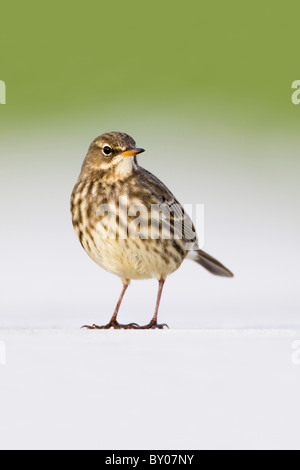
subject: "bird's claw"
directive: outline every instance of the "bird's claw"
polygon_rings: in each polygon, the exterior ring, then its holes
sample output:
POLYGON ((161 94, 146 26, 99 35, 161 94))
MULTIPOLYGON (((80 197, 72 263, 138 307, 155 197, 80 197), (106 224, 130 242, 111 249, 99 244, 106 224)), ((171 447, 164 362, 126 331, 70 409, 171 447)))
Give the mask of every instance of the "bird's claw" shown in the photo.
POLYGON ((86 325, 85 325, 80 328, 84 329, 95 330, 100 330, 105 329, 107 330, 112 328, 115 329, 138 329, 140 328, 138 324, 134 323, 126 324, 120 324, 117 322, 111 322, 106 325, 100 326, 93 324, 92 326, 86 325))
POLYGON ((115 329, 130 329, 141 330, 154 329, 158 329, 162 330, 166 328, 167 330, 170 327, 166 324, 159 324, 155 322, 151 321, 148 325, 140 326, 136 323, 124 324, 119 324, 118 322, 114 321, 112 322, 111 322, 106 325, 100 326, 93 324, 92 326, 86 325, 82 326, 82 329, 95 330, 107 330, 112 328, 115 329))
POLYGON ((162 330, 166 328, 169 329, 169 326, 166 324, 159 324, 151 321, 150 323, 144 326, 139 327, 139 329, 160 329, 162 330))

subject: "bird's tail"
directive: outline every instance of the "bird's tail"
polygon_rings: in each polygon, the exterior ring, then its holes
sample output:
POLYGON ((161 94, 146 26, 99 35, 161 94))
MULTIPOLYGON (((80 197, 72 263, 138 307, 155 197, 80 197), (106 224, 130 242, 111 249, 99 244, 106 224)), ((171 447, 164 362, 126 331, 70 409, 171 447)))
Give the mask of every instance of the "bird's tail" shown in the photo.
POLYGON ((218 261, 208 254, 201 250, 195 250, 197 251, 190 252, 188 256, 188 258, 192 259, 201 265, 211 273, 218 276, 227 277, 234 277, 233 273, 227 269, 227 268, 218 261))

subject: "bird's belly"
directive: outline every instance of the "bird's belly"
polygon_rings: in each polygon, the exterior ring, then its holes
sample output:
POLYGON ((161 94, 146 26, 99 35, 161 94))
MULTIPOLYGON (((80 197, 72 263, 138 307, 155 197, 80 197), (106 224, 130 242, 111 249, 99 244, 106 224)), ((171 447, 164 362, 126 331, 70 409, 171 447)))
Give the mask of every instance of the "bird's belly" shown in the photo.
POLYGON ((160 240, 146 240, 140 239, 134 240, 129 238, 125 239, 104 239, 95 235, 92 240, 83 240, 83 244, 85 249, 91 258, 100 266, 104 269, 124 279, 130 279, 134 280, 154 278, 159 279, 164 279, 179 268, 185 256, 180 256, 172 251, 171 246, 169 252, 160 240))
MULTIPOLYGON (((160 229, 155 233, 159 238, 150 238, 146 231, 141 230, 140 236, 134 229, 129 236, 128 232, 132 222, 131 218, 127 219, 127 224, 123 222, 123 216, 116 207, 108 216, 98 213, 92 202, 81 202, 78 209, 76 205, 73 215, 73 222, 75 230, 84 249, 95 262, 104 269, 119 276, 123 279, 147 279, 151 278, 164 279, 179 268, 187 254, 183 247, 183 243, 179 240, 166 239, 160 229)), ((148 219, 143 227, 148 227, 148 219)))

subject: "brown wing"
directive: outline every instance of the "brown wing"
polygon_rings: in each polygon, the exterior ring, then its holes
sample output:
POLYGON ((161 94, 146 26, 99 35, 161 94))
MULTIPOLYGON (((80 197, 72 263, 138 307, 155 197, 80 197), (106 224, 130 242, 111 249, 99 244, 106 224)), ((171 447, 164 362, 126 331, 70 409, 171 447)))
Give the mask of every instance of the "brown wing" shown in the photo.
POLYGON ((140 167, 139 166, 140 174, 140 181, 148 190, 152 196, 151 201, 154 203, 159 203, 165 219, 170 226, 172 236, 177 239, 180 239, 187 245, 186 250, 194 250, 198 249, 198 241, 196 231, 193 222, 182 206, 169 189, 154 175, 148 171, 140 167))

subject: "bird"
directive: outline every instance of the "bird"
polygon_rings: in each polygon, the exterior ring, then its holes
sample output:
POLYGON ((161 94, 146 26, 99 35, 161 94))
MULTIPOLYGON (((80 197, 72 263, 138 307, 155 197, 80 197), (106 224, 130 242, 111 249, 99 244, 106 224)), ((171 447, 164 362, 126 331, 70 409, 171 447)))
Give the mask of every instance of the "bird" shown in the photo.
POLYGON ((81 327, 94 330, 103 329, 165 329, 167 325, 158 323, 158 313, 163 290, 166 279, 180 267, 185 259, 192 259, 214 275, 231 278, 234 274, 217 260, 199 248, 198 240, 195 228, 189 216, 170 190, 154 175, 139 165, 137 156, 146 150, 136 146, 134 139, 124 132, 107 132, 94 139, 89 148, 71 196, 71 212, 73 227, 83 248, 94 262, 107 271, 118 276, 122 280, 123 288, 115 309, 109 323, 99 326, 95 324, 81 327), (154 316, 148 324, 140 326, 136 323, 122 324, 118 321, 119 310, 126 291, 132 280, 153 279, 158 280, 159 286, 154 316))

